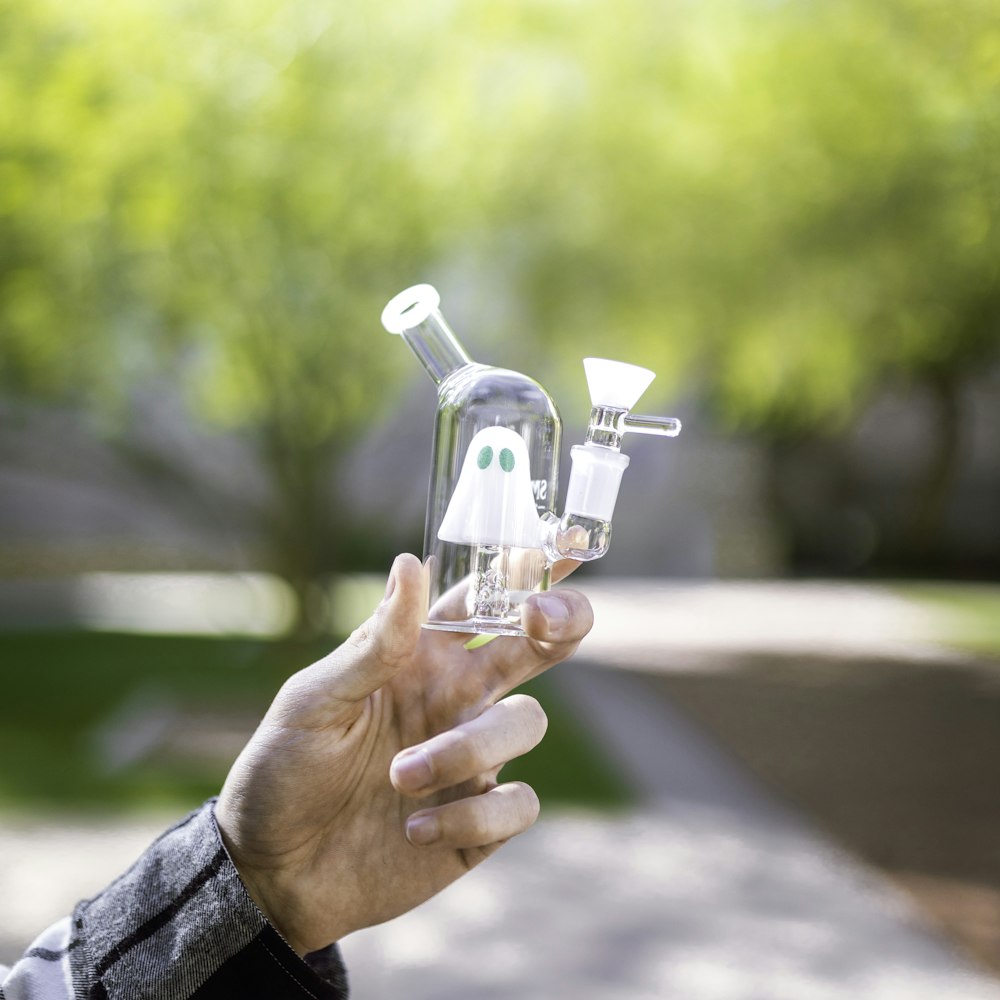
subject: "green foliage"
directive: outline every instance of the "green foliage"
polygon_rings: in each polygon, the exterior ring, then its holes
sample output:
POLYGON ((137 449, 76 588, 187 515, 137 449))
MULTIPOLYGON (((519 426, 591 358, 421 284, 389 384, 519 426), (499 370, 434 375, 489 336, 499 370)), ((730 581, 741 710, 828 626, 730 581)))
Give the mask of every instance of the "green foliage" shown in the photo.
POLYGON ((390 352, 373 351, 365 332, 396 268, 407 274, 429 255, 427 205, 416 189, 407 157, 379 127, 381 95, 367 87, 347 39, 317 21, 304 5, 225 4, 208 8, 164 3, 84 3, 73 8, 46 3, 6 6, 0 43, 4 147, 1 154, 3 242, 0 383, 8 389, 35 391, 70 389, 100 399, 122 378, 173 363, 205 413, 228 424, 255 426, 278 446, 316 447, 354 424, 390 352))
POLYGON ((213 422, 241 430, 255 445, 275 500, 260 521, 271 551, 268 564, 299 584, 336 561, 338 527, 329 516, 331 464, 346 440, 392 396, 386 389, 400 353, 387 350, 376 322, 383 301, 437 254, 433 199, 425 198, 420 171, 386 115, 395 79, 418 55, 400 51, 391 61, 375 60, 363 44, 369 25, 360 13, 341 26, 334 11, 264 0, 216 5, 86 0, 73 8, 43 0, 29 6, 5 2, 0 20, 0 393, 76 400, 87 406, 121 412, 130 390, 150 377, 165 377, 185 389, 196 412, 213 422))
POLYGON ((614 9, 619 27, 602 25, 600 52, 586 27, 576 31, 581 100, 565 103, 556 130, 556 182, 543 186, 529 174, 542 222, 526 240, 528 300, 536 305, 538 327, 587 354, 620 342, 674 382, 692 377, 733 423, 813 426, 850 415, 872 386, 889 377, 965 371, 998 354, 1000 307, 998 276, 1000 181, 994 166, 1000 139, 1000 20, 988 4, 892 0, 875 6, 861 2, 657 4, 641 2, 614 9))
POLYGON ((998 356, 1000 173, 1000 18, 981 0, 754 2, 503 0, 318 6, 301 0, 232 0, 207 6, 173 0, 0 1, 0 393, 75 398, 103 407, 150 372, 184 384, 201 415, 254 436, 281 500, 272 531, 290 577, 308 573, 323 530, 327 470, 344 441, 391 393, 393 374, 408 363, 376 327, 387 296, 413 280, 469 276, 518 305, 513 319, 480 313, 483 327, 505 338, 505 361, 522 341, 575 371, 581 354, 613 354, 657 368, 661 393, 692 383, 733 424, 816 427, 844 420, 886 377, 948 379, 998 356))

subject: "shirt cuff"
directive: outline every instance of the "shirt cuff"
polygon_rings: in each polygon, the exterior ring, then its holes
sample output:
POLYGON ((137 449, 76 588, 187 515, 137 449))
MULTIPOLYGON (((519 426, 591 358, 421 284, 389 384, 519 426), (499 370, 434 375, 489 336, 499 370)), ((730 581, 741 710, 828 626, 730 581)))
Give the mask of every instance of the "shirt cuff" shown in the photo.
POLYGON ((158 838, 127 872, 94 898, 76 906, 72 925, 80 943, 70 955, 77 995, 92 1000, 197 1000, 239 996, 265 996, 278 1000, 308 998, 315 1000, 347 1000, 346 974, 336 945, 301 960, 251 900, 222 842, 214 818, 213 799, 158 838))

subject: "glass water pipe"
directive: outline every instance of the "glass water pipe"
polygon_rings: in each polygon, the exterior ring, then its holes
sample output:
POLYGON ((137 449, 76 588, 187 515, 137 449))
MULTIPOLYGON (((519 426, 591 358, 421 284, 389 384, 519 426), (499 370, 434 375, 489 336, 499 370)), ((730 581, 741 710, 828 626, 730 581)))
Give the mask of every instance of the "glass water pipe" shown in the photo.
POLYGON ((677 419, 634 415, 631 409, 655 376, 650 370, 621 362, 588 357, 584 362, 593 407, 584 444, 571 448, 572 468, 562 517, 556 515, 561 422, 555 403, 543 387, 524 374, 473 362, 440 312, 440 297, 432 285, 408 287, 388 303, 382 314, 382 324, 391 333, 401 335, 436 386, 438 395, 424 541, 424 558, 430 567, 431 591, 427 628, 473 633, 522 635, 521 604, 530 594, 550 587, 552 563, 565 558, 585 561, 602 557, 608 550, 614 506, 629 458, 619 450, 626 432, 675 437, 681 429, 677 419))

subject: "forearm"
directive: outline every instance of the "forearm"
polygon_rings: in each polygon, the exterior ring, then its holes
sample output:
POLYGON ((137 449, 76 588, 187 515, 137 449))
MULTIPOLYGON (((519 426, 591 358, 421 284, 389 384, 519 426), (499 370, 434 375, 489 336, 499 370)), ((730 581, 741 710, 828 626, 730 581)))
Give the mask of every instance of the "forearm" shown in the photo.
POLYGON ((73 997, 94 1000, 205 1000, 235 996, 265 996, 279 1000, 343 1000, 347 997, 346 979, 336 948, 311 956, 304 962, 292 951, 251 900, 220 839, 209 803, 160 837, 129 870, 97 896, 77 906, 72 918, 61 922, 43 935, 2 981, 0 996, 6 1000, 61 1000, 73 997))

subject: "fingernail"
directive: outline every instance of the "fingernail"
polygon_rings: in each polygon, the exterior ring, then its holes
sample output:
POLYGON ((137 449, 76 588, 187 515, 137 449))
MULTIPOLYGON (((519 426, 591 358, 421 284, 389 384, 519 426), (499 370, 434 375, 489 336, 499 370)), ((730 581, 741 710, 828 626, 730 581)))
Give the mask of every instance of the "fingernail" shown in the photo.
POLYGON ((546 619, 550 627, 557 629, 569 619, 569 608, 561 599, 552 595, 541 594, 535 598, 536 606, 546 619))
POLYGON ((421 846, 431 844, 439 839, 441 834, 439 821, 434 816, 424 814, 411 817, 406 824, 406 835, 411 844, 421 846))
POLYGON ((433 779, 433 770, 428 753, 422 749, 412 749, 400 753, 391 764, 391 775, 395 783, 415 791, 430 785, 433 779))

